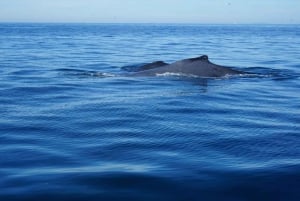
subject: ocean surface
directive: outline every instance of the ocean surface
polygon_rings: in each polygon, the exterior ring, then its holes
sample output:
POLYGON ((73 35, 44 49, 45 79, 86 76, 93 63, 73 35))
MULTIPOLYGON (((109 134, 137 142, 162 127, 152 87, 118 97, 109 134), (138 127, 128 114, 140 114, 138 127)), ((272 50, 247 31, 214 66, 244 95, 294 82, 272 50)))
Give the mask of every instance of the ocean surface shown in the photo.
POLYGON ((29 200, 101 200, 198 201, 300 201, 300 25, 219 25, 145 24, 19 24, 1 23, 0 31, 0 201, 29 200), (160 60, 170 62, 207 54, 212 62, 245 71, 255 75, 205 79, 192 76, 169 75, 150 77, 130 77, 127 72, 145 63, 160 60))

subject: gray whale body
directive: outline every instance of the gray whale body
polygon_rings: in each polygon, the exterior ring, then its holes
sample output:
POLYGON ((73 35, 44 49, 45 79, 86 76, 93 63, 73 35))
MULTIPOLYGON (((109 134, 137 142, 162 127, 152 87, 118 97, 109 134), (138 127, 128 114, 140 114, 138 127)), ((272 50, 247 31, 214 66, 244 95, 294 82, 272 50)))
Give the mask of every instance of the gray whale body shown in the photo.
POLYGON ((158 61, 154 62, 141 66, 137 72, 130 74, 133 76, 153 76, 162 75, 170 73, 170 74, 183 75, 202 77, 212 78, 223 77, 229 75, 234 75, 245 74, 245 72, 240 71, 232 69, 232 68, 219 65, 210 62, 207 55, 203 55, 201 56, 182 60, 169 64, 162 61, 158 61))

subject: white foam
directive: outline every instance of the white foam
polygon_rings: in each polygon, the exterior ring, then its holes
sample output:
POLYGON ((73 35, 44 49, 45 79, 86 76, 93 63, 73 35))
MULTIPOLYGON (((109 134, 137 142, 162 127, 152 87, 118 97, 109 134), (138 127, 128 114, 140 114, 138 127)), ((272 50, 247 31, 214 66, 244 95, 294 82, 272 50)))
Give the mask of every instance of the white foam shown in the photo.
POLYGON ((187 77, 191 77, 196 78, 194 77, 199 77, 199 76, 191 74, 177 73, 170 72, 167 72, 163 73, 157 73, 156 76, 160 76, 164 77, 168 76, 172 76, 183 77, 181 76, 187 77))
POLYGON ((107 73, 103 73, 97 72, 95 73, 89 73, 90 76, 95 77, 116 77, 116 75, 115 74, 107 73))

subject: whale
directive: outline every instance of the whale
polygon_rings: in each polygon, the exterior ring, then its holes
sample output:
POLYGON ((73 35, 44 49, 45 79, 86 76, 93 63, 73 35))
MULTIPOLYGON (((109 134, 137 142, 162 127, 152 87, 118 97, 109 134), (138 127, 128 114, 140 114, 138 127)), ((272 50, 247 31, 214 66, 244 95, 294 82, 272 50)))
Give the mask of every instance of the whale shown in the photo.
POLYGON ((224 66, 212 63, 209 59, 207 55, 202 55, 198 57, 180 60, 169 64, 162 61, 157 61, 140 66, 136 72, 131 73, 131 76, 149 76, 170 75, 193 76, 209 78, 216 78, 233 75, 238 75, 245 74, 245 72, 231 68, 231 67, 224 66))

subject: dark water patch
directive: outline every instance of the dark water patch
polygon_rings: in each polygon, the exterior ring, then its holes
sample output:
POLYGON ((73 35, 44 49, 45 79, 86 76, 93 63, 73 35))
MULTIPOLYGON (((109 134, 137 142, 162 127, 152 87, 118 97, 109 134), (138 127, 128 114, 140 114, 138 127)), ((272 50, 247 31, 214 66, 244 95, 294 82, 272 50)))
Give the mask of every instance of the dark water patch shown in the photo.
POLYGON ((262 172, 257 172, 254 177, 246 173, 223 173, 219 175, 223 178, 218 180, 211 178, 202 180, 185 178, 179 179, 167 179, 163 177, 157 177, 150 174, 120 173, 115 173, 109 172, 105 174, 92 174, 88 173, 74 174, 71 173, 63 175, 59 174, 53 175, 49 180, 45 175, 41 176, 23 178, 27 183, 18 183, 18 178, 13 182, 8 183, 8 186, 24 185, 29 189, 35 191, 34 195, 26 194, 21 198, 19 194, 24 194, 24 188, 15 188, 15 191, 8 191, 3 197, 15 200, 26 199, 31 200, 40 199, 51 200, 55 199, 78 200, 87 199, 95 200, 99 199, 110 200, 122 200, 126 199, 135 200, 151 200, 155 199, 162 200, 198 200, 199 198, 207 200, 214 200, 218 199, 225 200, 260 200, 261 198, 269 200, 278 200, 287 199, 292 201, 296 201, 299 197, 289 193, 294 191, 299 183, 297 181, 297 176, 295 177, 295 173, 276 173, 276 177, 274 173, 262 172), (294 177, 295 179, 290 187, 285 186, 289 180, 294 177), (75 193, 80 189, 84 189, 84 193, 75 193), (138 189, 137 193, 132 194, 132 189, 138 189), (64 186, 69 186, 69 188, 61 191, 64 186), (48 188, 48 193, 44 194, 45 189, 48 188), (244 180, 248 180, 248 184, 244 184, 244 180), (273 184, 271 188, 267 187, 273 184), (50 188, 48 184, 52 184, 50 188), (226 199, 223 198, 226 194, 226 199))

